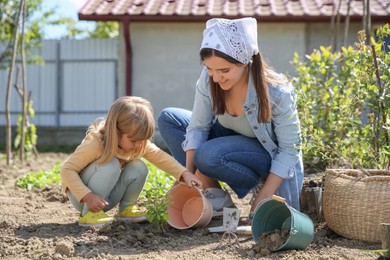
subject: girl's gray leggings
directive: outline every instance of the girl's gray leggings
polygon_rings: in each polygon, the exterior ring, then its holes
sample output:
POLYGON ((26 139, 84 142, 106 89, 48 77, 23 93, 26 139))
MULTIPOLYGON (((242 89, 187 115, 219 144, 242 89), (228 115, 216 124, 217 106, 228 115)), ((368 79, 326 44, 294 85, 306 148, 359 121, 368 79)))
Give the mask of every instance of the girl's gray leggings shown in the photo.
MULTIPOLYGON (((122 170, 118 159, 116 158, 103 165, 97 165, 95 162, 86 167, 81 174, 81 178, 84 184, 94 193, 100 196, 109 203, 104 209, 104 211, 108 211, 119 203, 119 213, 127 207, 136 203, 145 184, 148 174, 148 169, 143 161, 139 160, 133 160, 127 163, 122 170)), ((84 216, 89 211, 85 203, 78 201, 70 191, 67 192, 71 204, 84 216)))

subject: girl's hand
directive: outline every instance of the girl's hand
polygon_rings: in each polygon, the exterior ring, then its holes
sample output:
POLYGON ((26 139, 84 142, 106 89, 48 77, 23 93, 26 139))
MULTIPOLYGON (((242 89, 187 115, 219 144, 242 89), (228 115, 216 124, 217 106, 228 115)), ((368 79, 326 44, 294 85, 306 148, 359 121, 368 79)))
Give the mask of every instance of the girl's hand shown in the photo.
POLYGON ((186 183, 188 187, 193 187, 193 184, 199 188, 201 188, 203 185, 199 178, 194 175, 194 174, 189 171, 184 171, 186 172, 183 172, 181 177, 185 183, 186 183))
POLYGON ((91 192, 86 195, 85 195, 81 201, 86 203, 87 206, 89 211, 95 213, 96 213, 104 209, 109 203, 103 199, 103 198, 98 195, 91 192))

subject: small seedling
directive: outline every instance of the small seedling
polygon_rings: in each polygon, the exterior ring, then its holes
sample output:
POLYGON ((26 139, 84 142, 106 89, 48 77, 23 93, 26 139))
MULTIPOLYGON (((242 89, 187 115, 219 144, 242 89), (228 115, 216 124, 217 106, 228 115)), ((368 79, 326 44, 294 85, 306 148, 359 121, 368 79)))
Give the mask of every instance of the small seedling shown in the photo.
POLYGON ((149 222, 156 224, 162 233, 165 233, 165 226, 169 216, 168 215, 167 211, 169 204, 169 199, 165 191, 161 185, 157 184, 150 189, 146 191, 146 204, 145 206, 148 212, 148 218, 149 222))
POLYGON ((141 198, 146 200, 145 206, 148 212, 148 220, 152 223, 156 224, 162 233, 166 232, 165 231, 165 226, 168 219, 168 215, 167 211, 169 203, 169 199, 167 195, 168 190, 172 187, 175 180, 174 178, 165 172, 160 170, 155 166, 146 160, 145 162, 149 170, 149 176, 144 188, 143 192, 141 194, 141 198))

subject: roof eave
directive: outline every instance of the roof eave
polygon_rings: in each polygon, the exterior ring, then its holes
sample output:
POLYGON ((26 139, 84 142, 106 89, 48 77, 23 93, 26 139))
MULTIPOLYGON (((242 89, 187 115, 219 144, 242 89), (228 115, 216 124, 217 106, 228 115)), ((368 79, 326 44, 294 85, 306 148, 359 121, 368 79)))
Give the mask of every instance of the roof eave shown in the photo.
MULTIPOLYGON (((88 15, 78 13, 79 20, 100 21, 115 21, 120 22, 124 20, 127 20, 131 22, 181 22, 179 23, 188 22, 205 22, 211 18, 215 18, 217 16, 202 15, 197 16, 193 15, 186 16, 170 15, 133 15, 135 16, 127 15, 100 15, 92 14, 88 15)), ((313 16, 303 15, 301 16, 263 16, 259 17, 253 16, 252 17, 256 18, 258 22, 283 23, 309 23, 330 22, 331 17, 325 16, 313 16)), ((377 23, 388 22, 389 16, 371 16, 371 22, 377 23)), ((362 16, 350 16, 350 22, 362 22, 362 16)), ((235 19, 245 17, 245 16, 226 16, 218 16, 220 18, 235 19)), ((346 17, 341 17, 342 22, 346 17)))

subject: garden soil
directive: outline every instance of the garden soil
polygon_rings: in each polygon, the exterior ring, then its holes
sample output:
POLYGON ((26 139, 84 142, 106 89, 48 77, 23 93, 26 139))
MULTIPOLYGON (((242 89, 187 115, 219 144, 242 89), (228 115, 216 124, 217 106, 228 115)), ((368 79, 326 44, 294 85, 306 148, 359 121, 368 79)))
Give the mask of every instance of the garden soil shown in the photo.
MULTIPOLYGON (((51 186, 37 190, 25 191, 15 186, 16 180, 32 171, 49 170, 54 167, 56 162, 61 162, 69 155, 62 153, 40 153, 37 159, 32 158, 23 164, 16 160, 8 167, 4 158, 0 158, 0 259, 159 259, 308 259, 381 259, 380 254, 367 251, 381 249, 381 244, 346 239, 329 230, 326 223, 313 219, 315 226, 314 241, 304 250, 290 250, 279 252, 265 253, 258 246, 251 236, 246 234, 238 234, 238 242, 234 239, 225 239, 221 241, 223 233, 209 233, 207 228, 180 230, 167 226, 165 233, 161 233, 155 225, 149 222, 132 224, 117 222, 110 226, 99 229, 79 227, 77 221, 78 215, 67 199, 62 193, 59 186, 51 186)), ((249 208, 250 194, 241 201, 231 192, 234 201, 241 212, 241 224, 245 223, 249 208)), ((222 226, 222 219, 212 220, 209 226, 222 226)), ((116 213, 114 208, 108 213, 112 215, 116 213)))

